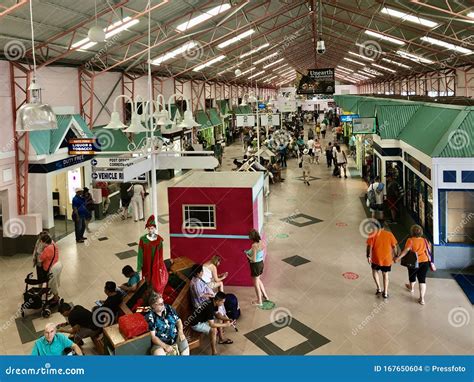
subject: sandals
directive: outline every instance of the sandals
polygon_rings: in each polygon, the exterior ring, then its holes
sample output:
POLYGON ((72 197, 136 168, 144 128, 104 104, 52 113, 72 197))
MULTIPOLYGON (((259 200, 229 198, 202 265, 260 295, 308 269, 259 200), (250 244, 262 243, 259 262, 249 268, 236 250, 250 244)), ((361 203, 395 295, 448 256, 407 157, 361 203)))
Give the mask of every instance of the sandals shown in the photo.
POLYGON ((419 300, 418 298, 418 303, 421 305, 425 305, 425 301, 420 298, 419 300))
POLYGON ((384 299, 388 299, 389 297, 388 293, 383 292, 382 296, 384 299))
POLYGON ((233 341, 229 339, 225 339, 227 340, 222 340, 217 343, 219 344, 233 344, 233 341))
POLYGON ((258 307, 262 307, 263 305, 264 304, 257 302, 259 301, 253 301, 250 303, 254 306, 258 307))
POLYGON ((405 284, 405 287, 411 292, 409 293, 414 293, 414 289, 412 289, 410 284, 405 284))

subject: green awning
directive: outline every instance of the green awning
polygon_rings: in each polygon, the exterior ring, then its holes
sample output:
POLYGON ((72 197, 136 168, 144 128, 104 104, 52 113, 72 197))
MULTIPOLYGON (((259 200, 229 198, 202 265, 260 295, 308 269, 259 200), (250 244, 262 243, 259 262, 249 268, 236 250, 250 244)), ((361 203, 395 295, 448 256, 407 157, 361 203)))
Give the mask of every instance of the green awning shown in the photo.
POLYGON ((37 155, 48 155, 53 154, 58 151, 65 139, 67 138, 69 130, 73 130, 69 137, 73 136, 77 138, 85 137, 90 138, 94 136, 83 119, 79 114, 69 114, 65 115, 56 115, 58 129, 53 130, 41 131, 32 131, 29 133, 30 143, 37 155))
POLYGON ((125 134, 122 130, 110 129, 106 129, 102 127, 95 127, 92 131, 98 142, 101 146, 101 152, 118 151, 122 151, 126 152, 129 151, 129 141, 125 134))
POLYGON ((377 116, 379 134, 382 139, 396 139, 399 135, 403 128, 407 125, 409 121, 421 106, 421 104, 410 104, 400 103, 383 104, 376 104, 376 118, 377 116))
POLYGON ((197 110, 195 114, 196 121, 202 126, 199 128, 203 129, 208 127, 212 127, 212 122, 210 121, 208 116, 206 112, 202 110, 197 110))
POLYGON ((344 111, 349 112, 357 113, 357 103, 366 97, 364 97, 353 95, 335 95, 334 97, 335 101, 339 107, 341 107, 344 111))
POLYGON ((413 116, 399 135, 400 139, 431 157, 441 138, 445 135, 464 107, 454 107, 447 105, 441 105, 424 104, 413 116))
POLYGON ((218 114, 217 110, 213 108, 209 108, 208 111, 209 118, 213 126, 217 126, 222 125, 222 121, 218 114))
POLYGON ((229 114, 229 108, 228 101, 226 100, 219 100, 217 101, 218 103, 220 112, 222 115, 226 115, 229 114))
POLYGON ((435 157, 463 158, 474 158, 474 108, 470 107, 463 111, 461 111, 457 118, 441 140, 435 149, 432 156, 435 157))

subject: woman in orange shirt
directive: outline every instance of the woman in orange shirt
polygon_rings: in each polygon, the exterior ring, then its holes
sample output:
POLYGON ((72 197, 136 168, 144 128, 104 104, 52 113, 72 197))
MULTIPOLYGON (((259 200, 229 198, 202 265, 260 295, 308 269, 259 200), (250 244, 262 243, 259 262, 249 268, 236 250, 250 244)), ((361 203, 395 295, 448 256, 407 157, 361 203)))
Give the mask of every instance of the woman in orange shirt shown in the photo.
POLYGON ((410 251, 417 253, 418 263, 418 267, 416 268, 409 267, 408 270, 409 284, 405 284, 406 288, 412 293, 414 292, 414 286, 418 278, 420 296, 418 302, 422 305, 426 304, 424 298, 426 291, 426 277, 431 261, 430 255, 431 251, 431 244, 423 237, 423 230, 421 226, 417 225, 413 225, 411 228, 411 236, 407 241, 404 249, 400 255, 395 258, 395 263, 410 251))
POLYGON ((59 296, 60 276, 62 269, 62 264, 59 260, 59 252, 56 244, 52 240, 51 236, 48 233, 40 235, 40 240, 41 244, 43 247, 43 251, 39 257, 39 261, 41 262, 44 272, 51 275, 49 281, 48 285, 51 290, 53 294, 53 300, 50 302, 54 303, 59 302, 60 298, 59 296))

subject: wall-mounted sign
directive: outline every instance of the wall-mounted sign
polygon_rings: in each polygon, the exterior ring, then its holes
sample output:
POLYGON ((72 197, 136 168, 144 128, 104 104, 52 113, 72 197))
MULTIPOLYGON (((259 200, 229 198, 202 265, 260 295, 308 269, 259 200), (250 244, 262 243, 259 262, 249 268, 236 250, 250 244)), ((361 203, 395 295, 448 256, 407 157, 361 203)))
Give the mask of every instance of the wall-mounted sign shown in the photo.
POLYGON ((236 118, 237 126, 240 127, 251 127, 255 126, 255 116, 253 115, 237 115, 236 118))
MULTIPOLYGON (((96 182, 102 181, 103 182, 124 182, 124 178, 123 171, 103 170, 92 171, 92 180, 96 182)), ((142 174, 136 178, 131 180, 131 182, 147 182, 146 174, 142 174)))
POLYGON ((309 69, 308 74, 302 77, 298 86, 297 94, 334 94, 335 90, 335 75, 334 68, 325 68, 321 69, 309 69))
POLYGON ((375 118, 353 118, 352 122, 353 126, 352 131, 353 134, 372 134, 376 132, 375 118))
POLYGON ((69 139, 68 144, 68 151, 69 155, 91 155, 95 154, 98 150, 99 144, 98 146, 96 142, 96 138, 89 138, 79 139, 75 138, 73 139, 69 139))
POLYGON ((360 118, 360 115, 358 114, 344 114, 339 116, 340 122, 352 122, 354 118, 360 118))
POLYGON ((278 114, 263 114, 259 117, 261 118, 260 121, 262 126, 279 126, 280 124, 280 115, 278 114))
POLYGON ((29 173, 47 173, 52 172, 76 165, 82 163, 91 159, 91 156, 81 155, 70 157, 64 159, 47 163, 30 163, 28 170, 29 173))

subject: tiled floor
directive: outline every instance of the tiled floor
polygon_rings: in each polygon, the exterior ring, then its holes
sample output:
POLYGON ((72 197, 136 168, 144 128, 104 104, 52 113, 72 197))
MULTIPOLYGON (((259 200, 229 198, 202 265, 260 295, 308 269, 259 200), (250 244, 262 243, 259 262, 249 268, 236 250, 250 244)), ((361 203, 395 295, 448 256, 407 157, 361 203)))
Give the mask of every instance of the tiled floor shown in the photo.
MULTIPOLYGON (((311 175, 318 178, 308 186, 296 178, 303 175, 293 158, 288 161, 288 169, 283 170, 284 183, 272 185, 265 228, 268 245, 268 256, 263 279, 271 300, 276 302, 276 309, 266 311, 250 305, 255 296, 253 288, 227 286, 226 291, 237 294, 243 314, 238 321, 238 332, 229 329, 225 334, 235 342, 231 345, 218 345, 218 351, 222 354, 471 354, 474 350, 474 321, 472 305, 454 280, 442 278, 429 278, 425 307, 416 303, 417 297, 405 290, 406 270, 397 264, 391 272, 390 299, 386 302, 374 295, 375 290, 369 266, 365 257, 365 240, 360 231, 360 226, 366 216, 360 199, 367 187, 360 179, 341 179, 333 177, 325 165, 313 165, 311 175), (310 261, 303 265, 292 266, 283 261, 295 255, 310 261), (354 272, 360 276, 354 280, 342 277, 344 272, 354 272), (304 215, 318 219, 319 223, 306 225, 308 221, 304 215), (289 224, 289 216, 294 224, 289 224)), ((61 295, 68 301, 91 308, 96 300, 104 298, 103 287, 107 279, 121 283, 125 281, 121 271, 124 265, 136 266, 136 244, 143 233, 145 223, 114 219, 90 223, 92 231, 86 244, 76 244, 72 234, 58 242, 63 269, 61 280, 61 295), (100 237, 108 237, 107 241, 99 241, 100 237)), ((32 338, 41 334, 41 329, 47 321, 61 321, 62 317, 55 315, 46 320, 34 315, 22 319, 19 313, 26 274, 32 271, 31 255, 17 255, 13 257, 0 257, 0 280, 2 291, 0 298, 0 354, 29 354, 33 345, 32 338), (16 328, 20 321, 29 333, 29 340, 24 344, 16 328)), ((165 257, 169 257, 169 231, 168 227, 167 186, 178 180, 159 182, 159 230, 164 242, 165 257)), ((242 146, 236 143, 225 148, 224 170, 229 170, 234 166, 226 159, 243 157, 242 146)), ((85 352, 91 354, 92 345, 86 341, 85 352)), ((203 346, 199 353, 210 354, 209 347, 203 346)), ((146 208, 150 211, 147 199, 146 208)))

